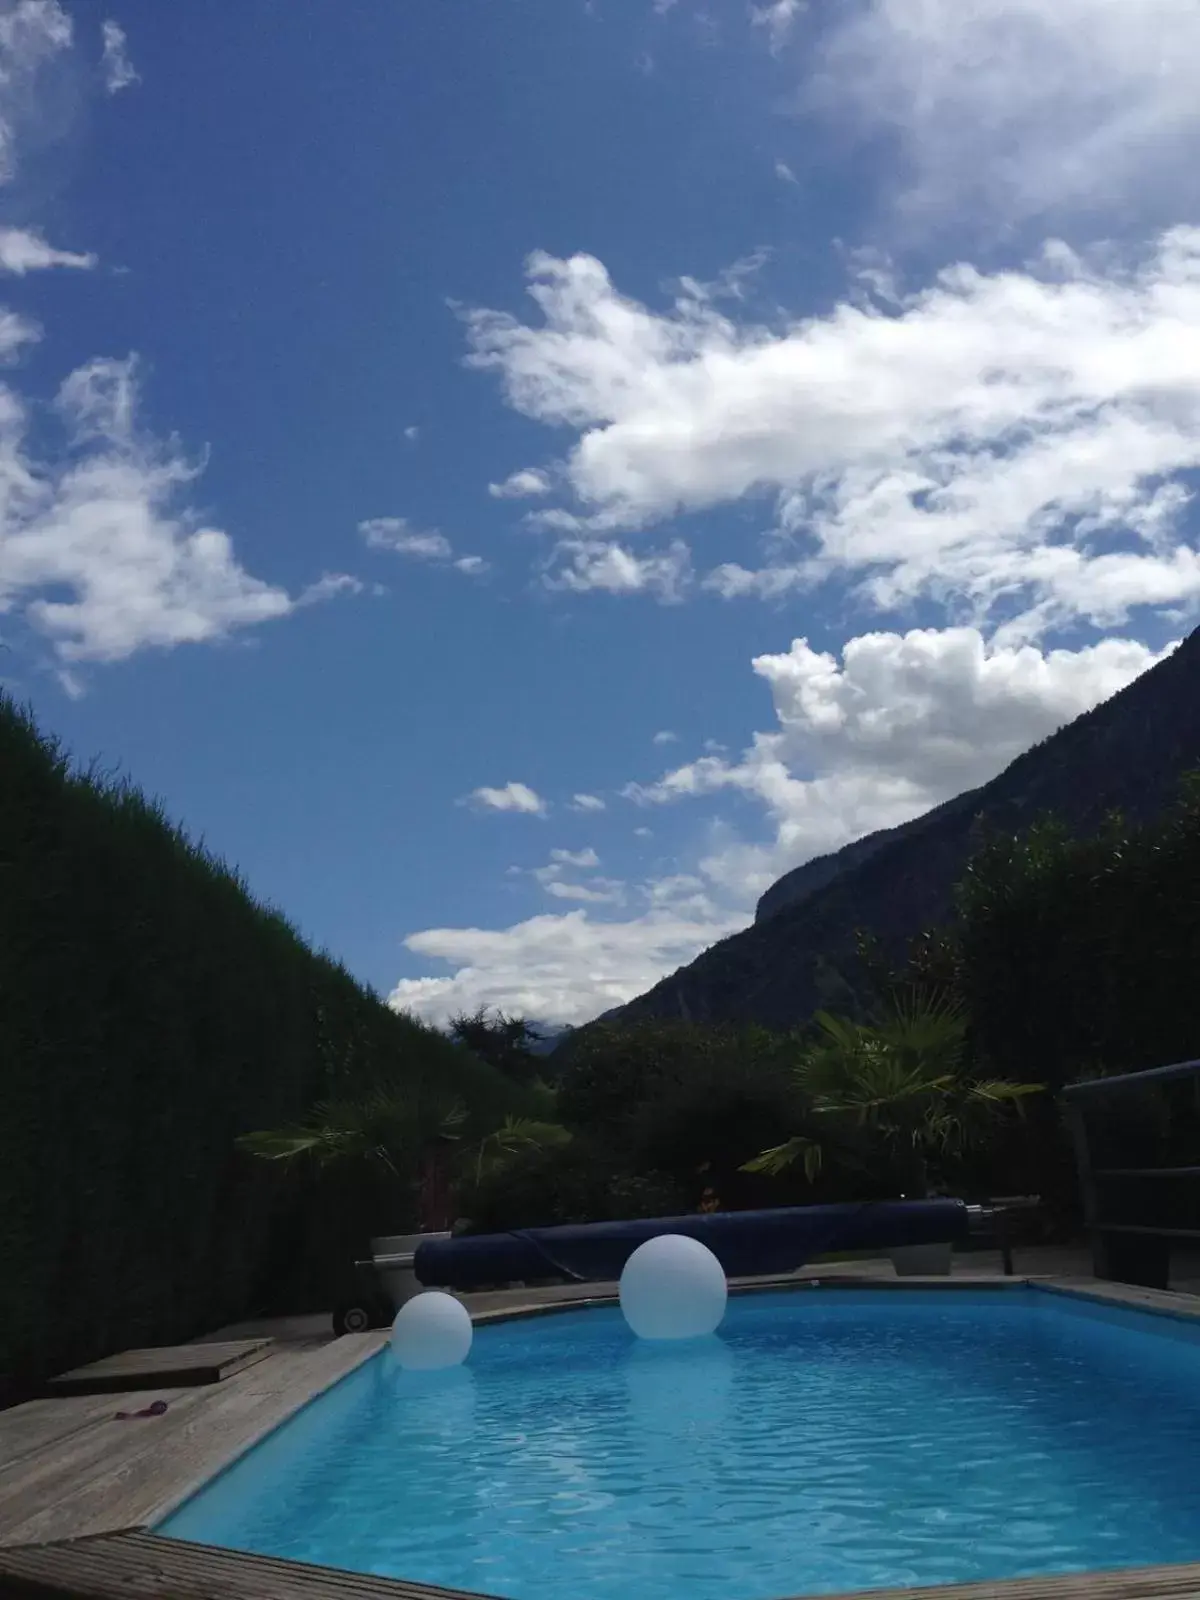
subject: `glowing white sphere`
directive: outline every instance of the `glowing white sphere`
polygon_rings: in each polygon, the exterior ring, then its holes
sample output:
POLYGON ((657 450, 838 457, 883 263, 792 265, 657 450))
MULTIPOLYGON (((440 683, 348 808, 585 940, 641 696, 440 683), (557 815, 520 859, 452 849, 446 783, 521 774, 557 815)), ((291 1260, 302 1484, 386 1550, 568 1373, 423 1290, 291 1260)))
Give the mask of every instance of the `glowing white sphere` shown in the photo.
POLYGON ((407 1370, 435 1370, 461 1365, 469 1354, 474 1336, 470 1315, 460 1301, 442 1291, 427 1291, 414 1296, 399 1309, 392 1326, 391 1347, 400 1365, 407 1370))
POLYGON ((719 1326, 727 1305, 727 1286, 724 1271, 714 1254, 700 1242, 684 1235, 660 1235, 641 1244, 628 1259, 620 1279, 620 1305, 626 1320, 635 1335, 648 1340, 686 1339, 711 1334, 719 1326))

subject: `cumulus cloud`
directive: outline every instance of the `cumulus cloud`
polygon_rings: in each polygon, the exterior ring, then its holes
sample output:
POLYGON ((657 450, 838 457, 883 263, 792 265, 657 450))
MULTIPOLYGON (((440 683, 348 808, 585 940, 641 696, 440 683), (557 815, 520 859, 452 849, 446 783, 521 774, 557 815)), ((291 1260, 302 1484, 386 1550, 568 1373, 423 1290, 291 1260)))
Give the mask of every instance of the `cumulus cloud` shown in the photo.
POLYGON ((1027 748, 1123 688, 1162 657, 1137 641, 1112 638, 1075 650, 996 646, 969 627, 866 634, 847 642, 839 658, 796 639, 788 652, 757 657, 753 669, 770 687, 777 721, 775 730, 758 734, 738 761, 708 756, 670 771, 652 785, 628 785, 626 797, 649 806, 730 791, 751 795, 766 806, 774 837, 766 846, 729 839, 702 864, 711 881, 733 892, 743 885, 757 895, 788 868, 879 828, 894 826, 992 778, 1027 748))
POLYGON ((441 1023, 458 1012, 496 1005, 550 1022, 581 1023, 645 990, 665 972, 691 960, 705 947, 744 924, 744 915, 721 915, 695 905, 675 906, 650 903, 638 916, 621 922, 598 920, 585 909, 535 916, 507 930, 435 929, 415 934, 404 942, 412 954, 451 966, 449 975, 400 980, 389 995, 389 1003, 441 1023))
POLYGON ((572 810, 588 813, 600 812, 606 810, 606 803, 602 798, 590 793, 576 793, 572 798, 570 805, 572 810))
POLYGON ((22 276, 29 272, 59 267, 87 270, 96 266, 96 257, 90 253, 81 254, 57 249, 52 246, 36 231, 10 227, 0 227, 0 271, 22 276))
MULTIPOLYGON (((533 418, 578 431, 565 468, 586 524, 635 528, 764 492, 774 496, 782 544, 762 571, 726 562, 710 580, 724 592, 776 593, 838 573, 853 575, 872 604, 894 608, 924 597, 955 602, 977 623, 1004 612, 1013 634, 1031 637, 1068 618, 1115 627, 1138 605, 1189 606, 1200 597, 1200 556, 1180 528, 1190 491, 1186 475, 1200 464, 1200 228, 1168 231, 1141 260, 1093 262, 1055 245, 1025 269, 987 273, 957 265, 894 307, 866 301, 780 327, 733 323, 704 295, 685 289, 674 307, 659 313, 619 295, 598 260, 532 257, 529 284, 545 320, 529 326, 506 314, 478 312, 469 320, 474 362, 501 375, 510 404, 533 418)), ((676 543, 664 557, 639 558, 602 540, 568 541, 567 585, 634 591, 648 581, 634 561, 655 561, 663 595, 677 596, 686 582, 686 546, 676 543)))
POLYGON ((358 531, 369 547, 388 551, 406 558, 450 567, 467 575, 477 576, 489 571, 489 564, 480 556, 472 555, 455 558, 451 541, 439 531, 417 529, 404 517, 382 517, 364 520, 358 524, 358 531))
POLYGON ((953 213, 961 223, 964 208, 1018 223, 1054 212, 1117 217, 1126 229, 1132 221, 1171 221, 1194 215, 1200 191, 1200 106, 1194 88, 1200 53, 1200 10, 1189 0, 868 0, 834 13, 836 24, 806 50, 801 103, 857 135, 891 136, 906 172, 899 190, 904 207, 926 217, 933 211, 953 213))
POLYGON ((511 781, 500 787, 479 787, 468 798, 475 806, 487 810, 543 816, 548 812, 548 803, 530 787, 521 782, 511 781))
POLYGON ((127 37, 122 27, 110 18, 102 23, 102 43, 103 47, 101 67, 106 89, 109 94, 115 94, 140 81, 139 75, 133 66, 128 54, 127 37))
POLYGON ((534 874, 555 898, 631 904, 631 916, 601 920, 582 911, 530 919, 505 930, 429 930, 406 941, 412 953, 453 965, 455 973, 402 981, 391 1000, 438 1020, 460 1009, 502 1003, 548 1020, 579 1022, 633 997, 702 950, 747 923, 757 896, 785 870, 875 829, 894 826, 995 775, 1024 749, 1128 684, 1161 657, 1136 641, 1109 638, 1075 651, 998 647, 966 628, 863 635, 849 642, 838 657, 797 639, 788 652, 758 657, 753 668, 771 690, 777 725, 757 736, 737 761, 708 756, 667 773, 653 784, 629 787, 628 797, 652 806, 737 792, 763 805, 771 834, 768 843, 743 840, 721 827, 696 873, 675 873, 629 886, 602 879, 574 885, 563 877, 568 851, 534 874))
MULTIPOLYGON (((50 641, 64 663, 117 661, 143 649, 220 639, 234 630, 287 615, 299 604, 343 590, 348 580, 330 575, 298 600, 246 572, 236 558, 229 534, 203 524, 183 499, 200 470, 183 456, 177 442, 157 440, 139 428, 136 362, 97 359, 77 369, 60 385, 55 408, 65 431, 65 448, 59 458, 35 454, 29 446, 30 411, 9 386, 0 386, 0 612, 18 612, 50 641)), ((10 315, 0 323, 0 346, 10 352, 32 336, 32 329, 10 315)))

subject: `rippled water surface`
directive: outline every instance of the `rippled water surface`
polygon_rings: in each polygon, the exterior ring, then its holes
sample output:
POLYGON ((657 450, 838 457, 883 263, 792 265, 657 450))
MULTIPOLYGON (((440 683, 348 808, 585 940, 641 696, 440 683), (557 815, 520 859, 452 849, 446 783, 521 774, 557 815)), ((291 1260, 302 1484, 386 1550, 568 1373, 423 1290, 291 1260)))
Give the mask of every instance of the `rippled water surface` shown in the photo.
POLYGON ((881 1586, 923 1584, 1200 1559, 1200 1340, 1186 1323, 1102 1310, 1037 1292, 899 1291, 770 1294, 733 1300, 719 1336, 674 1347, 639 1346, 615 1311, 582 1312, 479 1329, 469 1366, 448 1375, 404 1375, 385 1354, 308 1408, 176 1514, 161 1532, 275 1555, 527 1600, 743 1600, 881 1586))

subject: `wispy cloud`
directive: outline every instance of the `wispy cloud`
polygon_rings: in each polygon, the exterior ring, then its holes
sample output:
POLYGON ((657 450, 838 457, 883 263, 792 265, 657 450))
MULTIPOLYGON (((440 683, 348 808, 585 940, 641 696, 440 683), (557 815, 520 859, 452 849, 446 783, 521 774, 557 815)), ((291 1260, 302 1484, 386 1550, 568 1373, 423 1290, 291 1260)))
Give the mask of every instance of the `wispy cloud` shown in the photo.
POLYGON ((11 181, 18 168, 17 146, 20 128, 37 115, 36 91, 39 77, 43 69, 71 46, 73 35, 71 18, 57 0, 11 0, 0 12, 0 183, 11 181))
POLYGON ((888 186, 921 225, 942 216, 960 231, 971 214, 995 226, 1052 215, 1088 218, 1092 235, 1107 231, 1105 221, 1127 235, 1131 225, 1156 226, 1194 218, 1200 193, 1200 105, 1195 88, 1200 49, 1200 9, 1190 0, 868 0, 832 12, 836 23, 806 57, 801 102, 852 135, 890 138, 898 164, 888 171, 888 186))
POLYGON ((766 0, 766 3, 752 3, 749 9, 751 21, 755 26, 763 28, 767 33, 772 49, 779 50, 788 38, 795 22, 804 8, 804 0, 766 0))
POLYGON ((592 869, 600 867, 600 859, 595 850, 590 846, 575 852, 561 848, 551 850, 551 862, 557 866, 564 866, 582 869, 592 869))
POLYGON ((547 588, 578 593, 597 591, 615 595, 646 594, 664 603, 676 603, 684 597, 693 577, 690 552, 684 541, 674 540, 667 549, 639 555, 617 542, 592 539, 568 539, 557 542, 542 578, 547 588))
POLYGON ((130 87, 141 80, 132 64, 128 54, 127 37, 123 28, 116 22, 110 19, 102 22, 102 39, 103 47, 101 67, 107 92, 112 95, 130 87))
MULTIPOLYGON (((143 649, 217 640, 240 628, 284 617, 301 603, 343 592, 355 580, 329 576, 299 599, 247 572, 237 560, 229 534, 203 523, 187 503, 186 493, 201 469, 186 459, 176 441, 156 439, 139 428, 137 367, 133 360, 96 359, 73 371, 59 388, 55 409, 65 432, 61 454, 34 453, 29 446, 30 412, 10 386, 0 388, 0 612, 19 612, 67 664, 120 661, 143 649)), ((0 337, 11 349, 33 336, 30 328, 9 318, 0 323, 0 337)))
POLYGON ((59 267, 86 270, 95 268, 97 258, 92 253, 76 253, 57 249, 49 244, 38 231, 9 227, 0 227, 0 270, 20 276, 29 272, 59 267))
POLYGON ((579 812, 590 813, 600 812, 606 810, 606 803, 601 797, 590 793, 576 793, 572 798, 570 805, 571 809, 579 812))
POLYGON ((452 567, 465 575, 479 576, 489 571, 489 564, 480 556, 470 555, 456 558, 451 541, 438 530, 423 530, 415 527, 406 519, 399 516, 368 519, 359 523, 358 530, 368 546, 414 560, 452 567))

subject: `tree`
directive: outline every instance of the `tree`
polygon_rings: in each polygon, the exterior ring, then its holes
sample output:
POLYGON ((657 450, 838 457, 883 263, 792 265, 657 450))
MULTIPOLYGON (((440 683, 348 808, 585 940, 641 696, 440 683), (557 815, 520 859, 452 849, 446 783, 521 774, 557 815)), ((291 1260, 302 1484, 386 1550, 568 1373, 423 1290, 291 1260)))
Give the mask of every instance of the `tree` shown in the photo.
POLYGON ((540 1041, 540 1035, 526 1019, 518 1016, 510 1016, 499 1010, 493 1014, 485 1007, 480 1007, 476 1012, 459 1014, 451 1019, 449 1029, 452 1039, 518 1083, 530 1084, 539 1076, 540 1062, 534 1048, 540 1041))
POLYGON ((817 1034, 803 1050, 794 1068, 796 1087, 810 1108, 814 1131, 799 1133, 746 1164, 751 1172, 780 1173, 799 1161, 814 1180, 828 1153, 873 1175, 883 1163, 905 1196, 924 1196, 928 1191, 930 1166, 971 1146, 1008 1110, 1039 1090, 1039 1086, 971 1076, 964 1069, 967 1028, 966 1013, 954 1002, 929 1003, 896 996, 875 1023, 862 1023, 820 1012, 814 1020, 817 1034))

